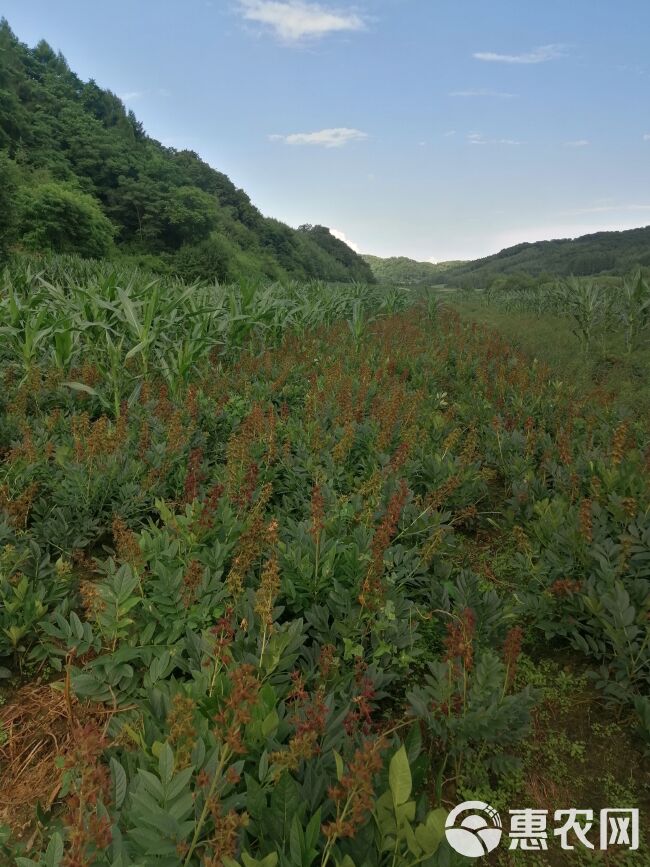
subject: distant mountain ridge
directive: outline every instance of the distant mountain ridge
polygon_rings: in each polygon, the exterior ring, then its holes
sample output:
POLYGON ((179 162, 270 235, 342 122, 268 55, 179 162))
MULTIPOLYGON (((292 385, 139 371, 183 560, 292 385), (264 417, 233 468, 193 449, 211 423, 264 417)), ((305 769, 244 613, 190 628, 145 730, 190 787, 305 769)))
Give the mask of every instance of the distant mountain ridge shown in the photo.
POLYGON ((537 278, 556 278, 570 276, 623 275, 636 268, 650 266, 650 226, 630 230, 597 232, 572 239, 563 239, 522 243, 505 249, 494 255, 458 265, 449 275, 448 284, 480 287, 488 286, 497 277, 524 274, 537 278))
POLYGON ((83 82, 69 67, 64 57, 43 41, 31 49, 16 38, 5 19, 0 19, 0 247, 29 246, 34 249, 94 256, 134 255, 153 267, 175 271, 187 277, 281 279, 287 278, 374 282, 371 270, 361 257, 322 226, 303 226, 297 230, 261 214, 245 192, 191 151, 166 147, 147 135, 132 110, 127 110, 119 97, 92 81, 83 82), (82 218, 88 222, 85 234, 74 224, 82 218))
POLYGON ((532 278, 551 279, 569 276, 622 275, 638 267, 650 268, 650 226, 630 230, 597 232, 576 238, 522 243, 502 250, 498 253, 473 261, 432 264, 399 257, 384 259, 369 255, 363 256, 379 282, 393 282, 405 284, 430 284, 441 283, 472 288, 485 288, 498 278, 525 275, 532 278))

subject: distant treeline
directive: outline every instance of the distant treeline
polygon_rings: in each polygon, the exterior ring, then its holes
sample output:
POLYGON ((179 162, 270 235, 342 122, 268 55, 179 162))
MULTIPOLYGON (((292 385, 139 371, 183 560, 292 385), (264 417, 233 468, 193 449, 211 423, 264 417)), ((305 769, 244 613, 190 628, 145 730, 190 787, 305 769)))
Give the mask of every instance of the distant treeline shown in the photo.
POLYGON ((33 50, 20 42, 4 19, 0 22, 0 252, 13 246, 96 257, 133 257, 153 269, 180 273, 183 277, 284 279, 289 278, 373 282, 372 272, 364 260, 322 226, 303 226, 297 230, 262 215, 252 204, 248 196, 224 174, 213 169, 194 152, 166 147, 146 134, 140 122, 115 94, 98 86, 94 81, 84 82, 71 71, 64 57, 42 40, 33 50))
POLYGON ((484 289, 496 284, 509 288, 525 288, 569 276, 622 276, 638 268, 650 268, 650 226, 621 232, 601 232, 574 239, 543 241, 516 245, 491 256, 469 262, 447 262, 436 265, 402 258, 382 259, 371 256, 364 257, 380 282, 394 282, 406 284, 429 284, 444 283, 450 286, 484 289))
POLYGON ((417 285, 444 282, 448 271, 453 268, 464 263, 451 261, 434 264, 430 262, 420 262, 404 257, 381 258, 373 255, 364 255, 363 259, 369 264, 378 282, 405 285, 417 285))

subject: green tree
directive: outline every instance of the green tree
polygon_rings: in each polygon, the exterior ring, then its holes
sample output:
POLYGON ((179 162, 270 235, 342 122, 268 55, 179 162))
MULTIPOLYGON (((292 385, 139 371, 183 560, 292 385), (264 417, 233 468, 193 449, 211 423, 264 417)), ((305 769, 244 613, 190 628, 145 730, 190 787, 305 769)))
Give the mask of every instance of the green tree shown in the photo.
POLYGON ((86 257, 103 257, 110 251, 113 242, 114 228, 93 197, 80 191, 55 182, 51 182, 23 192, 21 206, 20 233, 25 244, 38 249, 50 249, 59 253, 77 253, 86 257))
POLYGON ((188 186, 181 186, 171 191, 163 207, 164 237, 167 244, 175 250, 185 243, 200 241, 207 237, 217 221, 217 204, 215 198, 196 187, 188 186))
POLYGON ((0 258, 2 258, 13 235, 15 227, 16 217, 15 199, 16 191, 16 170, 14 164, 4 153, 0 152, 0 258))
POLYGON ((225 239, 216 234, 194 245, 184 245, 175 258, 175 271, 181 276, 189 280, 200 279, 217 280, 221 283, 234 279, 233 267, 234 259, 232 248, 225 239))
MULTIPOLYGON (((117 96, 92 80, 84 82, 70 69, 64 57, 43 40, 32 49, 15 37, 6 21, 0 17, 0 147, 19 167, 19 184, 28 189, 50 181, 66 185, 74 199, 78 191, 90 195, 115 228, 113 252, 158 256, 158 267, 217 274, 261 280, 314 277, 331 281, 372 280, 372 274, 360 258, 322 229, 310 235, 264 217, 243 191, 192 151, 167 147, 147 135, 142 125, 117 96), (203 242, 216 236, 225 243, 201 247, 203 242), (201 249, 184 250, 176 268, 175 259, 185 247, 201 249)), ((39 217, 23 211, 25 242, 37 247, 79 250, 94 255, 108 248, 107 231, 90 231, 88 237, 71 233, 68 212, 77 210, 69 196, 54 195, 64 223, 59 229, 51 197, 38 195, 39 217)), ((84 208, 83 229, 99 225, 84 208)))

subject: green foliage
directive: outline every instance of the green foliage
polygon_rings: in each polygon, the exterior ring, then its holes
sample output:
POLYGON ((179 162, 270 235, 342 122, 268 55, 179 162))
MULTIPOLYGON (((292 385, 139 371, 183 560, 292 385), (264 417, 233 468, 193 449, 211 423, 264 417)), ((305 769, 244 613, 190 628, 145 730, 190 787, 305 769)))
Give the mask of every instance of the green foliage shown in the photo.
POLYGON ((36 667, 47 669, 79 715, 88 704, 102 724, 75 728, 54 802, 28 852, 9 842, 2 854, 43 862, 58 852, 109 867, 146 864, 152 857, 173 867, 194 867, 219 853, 225 865, 388 867, 455 863, 443 835, 446 805, 464 790, 493 791, 514 778, 538 692, 516 677, 522 643, 539 638, 584 655, 601 696, 637 715, 642 735, 648 719, 648 521, 643 428, 595 399, 587 405, 495 336, 465 323, 434 299, 412 310, 413 293, 379 285, 304 283, 186 284, 176 278, 64 256, 10 261, 0 293, 0 364, 5 385, 0 416, 0 675, 13 682, 36 667), (506 542, 493 565, 482 541, 494 535, 506 542))
POLYGON ((650 345, 650 283, 640 269, 624 278, 601 278, 597 279, 572 277, 559 282, 538 283, 527 275, 497 278, 484 292, 465 291, 458 296, 462 301, 480 300, 484 306, 510 313, 533 313, 540 318, 546 315, 557 316, 566 319, 585 356, 593 355, 594 344, 597 338, 602 344, 614 334, 621 335, 628 357, 635 351, 650 345))
POLYGON ((432 286, 438 284, 467 289, 489 290, 493 293, 535 290, 538 285, 573 276, 610 275, 622 275, 640 266, 650 267, 650 227, 617 232, 601 232, 572 239, 526 243, 507 248, 494 255, 468 262, 456 261, 437 263, 419 262, 403 257, 383 258, 367 255, 363 256, 379 282, 406 285, 432 286))
POLYGON ((650 281, 644 278, 640 271, 625 280, 622 285, 619 312, 621 323, 624 329, 626 347, 629 354, 633 351, 650 331, 650 281))
POLYGON ((603 274, 622 275, 640 266, 646 267, 650 265, 650 255, 648 251, 650 240, 650 227, 615 232, 600 232, 573 239, 567 239, 526 243, 507 248, 494 255, 466 263, 460 263, 451 269, 443 281, 451 286, 479 289, 486 289, 499 279, 504 278, 508 281, 507 288, 517 288, 509 282, 519 283, 524 289, 530 277, 541 283, 572 276, 589 276, 603 274))
MULTIPOLYGON (((32 50, 18 41, 4 19, 0 24, 0 55, 2 59, 2 99, 0 110, 0 194, 7 198, 7 157, 20 157, 20 186, 30 203, 23 232, 26 242, 40 250, 73 251, 89 256, 104 256, 108 250, 107 222, 100 231, 94 208, 91 220, 87 198, 83 207, 77 189, 92 197, 116 231, 116 242, 122 253, 152 257, 155 270, 175 270, 184 277, 225 280, 246 277, 260 282, 286 278, 374 282, 372 273, 362 258, 320 226, 315 233, 298 232, 274 220, 263 217, 246 194, 192 151, 164 147, 145 133, 140 122, 112 92, 100 89, 94 81, 83 82, 70 70, 64 58, 43 41, 32 50), (30 219, 34 185, 66 184, 67 193, 37 199, 38 221, 30 219), (76 213, 84 227, 79 235, 73 232, 76 213)), ((2 206, 2 220, 8 221, 13 209, 2 206)), ((4 237, 9 226, 0 222, 0 246, 4 237)))
POLYGON ((22 240, 26 245, 39 250, 50 250, 57 253, 76 253, 87 258, 100 258, 108 254, 112 244, 114 229, 110 222, 104 215, 99 205, 91 196, 59 183, 51 182, 21 191, 19 229, 22 240))
POLYGON ((445 282, 447 272, 451 271, 462 262, 452 261, 438 263, 420 262, 404 257, 396 257, 384 258, 364 254, 363 259, 367 262, 378 282, 388 284, 429 286, 445 282))
POLYGON ((589 351, 596 330, 608 317, 606 296, 594 282, 588 281, 582 281, 572 277, 558 288, 559 304, 571 318, 573 325, 573 330, 585 352, 589 351))
POLYGON ((423 863, 434 863, 433 858, 444 839, 444 828, 447 812, 441 808, 430 811, 416 824, 417 806, 415 800, 411 800, 412 786, 412 778, 408 756, 404 744, 392 757, 389 764, 389 789, 377 800, 376 813, 376 821, 381 841, 379 845, 380 850, 387 853, 386 863, 408 866, 423 863))
POLYGON ((197 244, 185 244, 180 250, 175 260, 175 271, 183 278, 187 280, 216 280, 220 282, 227 282, 233 279, 237 271, 236 251, 225 238, 216 235, 197 244))
POLYGON ((190 241, 200 241, 206 237, 215 226, 218 218, 218 207, 214 197, 200 189, 190 186, 181 186, 174 189, 172 194, 166 202, 163 210, 160 216, 163 222, 163 228, 162 233, 165 244, 173 250, 190 241))
POLYGON ((0 261, 3 260, 10 242, 13 238, 17 220, 15 197, 17 188, 17 172, 13 162, 0 150, 0 261))

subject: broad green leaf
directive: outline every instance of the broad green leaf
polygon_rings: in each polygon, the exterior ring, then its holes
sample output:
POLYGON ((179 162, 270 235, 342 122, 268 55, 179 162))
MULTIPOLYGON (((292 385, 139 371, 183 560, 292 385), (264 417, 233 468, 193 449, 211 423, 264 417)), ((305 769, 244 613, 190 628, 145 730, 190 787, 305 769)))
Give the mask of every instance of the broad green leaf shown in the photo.
POLYGON ((283 840, 288 837, 290 825, 294 816, 304 804, 297 784, 290 774, 285 773, 276 784, 271 794, 271 809, 277 818, 278 827, 274 829, 276 839, 283 840))
POLYGON ((305 848, 305 837, 301 822, 297 814, 295 814, 291 826, 289 838, 291 860, 296 866, 301 867, 303 859, 303 855, 305 848))
POLYGON ((428 851, 417 839, 412 827, 409 823, 404 826, 404 833, 409 851, 417 857, 420 857, 423 851, 428 851))
POLYGON ((265 718, 262 723, 262 732, 264 737, 268 737, 275 732, 279 724, 279 717, 276 709, 274 707, 269 714, 265 718))
POLYGON ((434 854, 444 838, 447 813, 444 809, 438 808, 428 814, 425 823, 416 827, 415 832, 416 839, 427 855, 434 854))
POLYGON ((45 857, 45 867, 58 867, 62 858, 64 850, 64 845, 61 835, 56 831, 52 836, 46 850, 45 857))
POLYGON ((60 383, 64 386, 76 391, 80 391, 88 394, 92 396, 97 396, 98 392, 94 389, 87 385, 79 382, 74 381, 72 382, 66 382, 60 383))
POLYGON ((115 758, 111 758, 110 765, 113 777, 113 793, 114 807, 119 811, 125 799, 127 788, 127 778, 123 767, 115 758))
POLYGON ((392 758, 389 767, 389 784, 395 805, 398 806, 405 803, 408 799, 411 793, 412 783, 411 772, 405 747, 402 745, 392 758))
POLYGON ((174 756, 170 745, 167 743, 162 746, 158 758, 159 777, 164 785, 168 785, 171 781, 174 770, 174 756))

